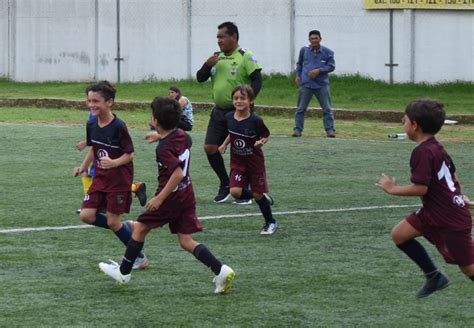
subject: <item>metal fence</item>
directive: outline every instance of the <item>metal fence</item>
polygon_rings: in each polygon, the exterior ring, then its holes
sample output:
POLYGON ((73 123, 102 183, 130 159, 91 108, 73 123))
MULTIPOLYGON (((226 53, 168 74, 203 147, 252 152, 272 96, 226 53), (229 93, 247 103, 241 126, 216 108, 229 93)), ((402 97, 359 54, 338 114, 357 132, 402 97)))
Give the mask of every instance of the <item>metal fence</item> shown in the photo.
POLYGON ((266 74, 277 73, 288 74, 292 72, 299 48, 306 44, 309 30, 316 29, 321 31, 324 44, 335 51, 336 65, 335 74, 361 74, 377 79, 396 82, 421 81, 433 82, 459 80, 472 81, 474 77, 474 61, 471 54, 474 47, 474 11, 420 10, 365 10, 362 0, 134 0, 0 0, 0 76, 19 81, 45 81, 49 80, 76 81, 103 79, 119 81, 163 80, 192 78, 197 70, 212 52, 218 50, 216 39, 217 25, 228 20, 236 22, 239 28, 241 46, 252 50, 263 66, 266 74))

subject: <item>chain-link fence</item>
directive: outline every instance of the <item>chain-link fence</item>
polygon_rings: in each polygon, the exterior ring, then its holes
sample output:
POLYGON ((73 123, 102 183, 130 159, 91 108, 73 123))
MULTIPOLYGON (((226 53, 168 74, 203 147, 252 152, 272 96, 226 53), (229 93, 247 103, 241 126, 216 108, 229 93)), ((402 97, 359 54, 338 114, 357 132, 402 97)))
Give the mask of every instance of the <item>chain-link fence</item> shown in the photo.
POLYGON ((263 73, 292 73, 299 48, 307 43, 308 32, 313 29, 321 30, 324 45, 335 51, 336 74, 359 74, 388 81, 420 81, 437 82, 447 80, 474 80, 474 61, 471 55, 474 44, 474 11, 422 10, 365 10, 362 0, 123 0, 0 0, 0 72, 0 76, 19 81, 34 81, 57 80, 67 81, 105 79, 116 81, 162 80, 191 78, 210 54, 218 49, 216 40, 217 26, 228 19, 239 26, 241 46, 252 50, 263 66, 263 73))

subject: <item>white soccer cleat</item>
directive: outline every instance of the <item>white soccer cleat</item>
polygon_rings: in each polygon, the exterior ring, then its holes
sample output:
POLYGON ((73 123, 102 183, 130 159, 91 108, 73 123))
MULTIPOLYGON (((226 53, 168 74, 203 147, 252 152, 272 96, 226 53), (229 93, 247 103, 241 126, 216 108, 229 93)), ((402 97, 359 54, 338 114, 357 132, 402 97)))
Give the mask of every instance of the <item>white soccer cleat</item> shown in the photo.
POLYGON ((148 268, 149 264, 148 258, 144 255, 144 257, 143 258, 137 257, 132 267, 133 270, 143 270, 147 268, 148 268))
POLYGON ((109 260, 110 263, 99 262, 99 266, 100 270, 110 277, 117 281, 120 285, 123 285, 128 284, 131 278, 131 274, 125 275, 124 275, 120 272, 120 268, 119 264, 111 260, 109 260))
POLYGON ((261 230, 260 233, 260 235, 270 235, 274 234, 277 230, 279 226, 277 222, 273 223, 265 223, 265 224, 261 230))
POLYGON ((226 265, 222 265, 220 272, 217 276, 214 277, 213 281, 216 285, 215 294, 224 294, 230 289, 235 276, 235 272, 228 266, 226 265))

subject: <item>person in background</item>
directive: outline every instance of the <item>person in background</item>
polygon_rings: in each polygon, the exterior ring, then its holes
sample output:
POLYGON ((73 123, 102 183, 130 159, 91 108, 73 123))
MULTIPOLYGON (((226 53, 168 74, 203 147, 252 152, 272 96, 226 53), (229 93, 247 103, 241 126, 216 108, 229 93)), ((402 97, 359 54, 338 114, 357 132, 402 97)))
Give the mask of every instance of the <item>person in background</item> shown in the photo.
MULTIPOLYGON (((177 86, 173 86, 169 88, 169 97, 178 101, 182 110, 181 118, 178 124, 178 128, 180 128, 186 131, 191 131, 194 125, 193 110, 192 104, 187 97, 183 96, 181 91, 177 86)), ((146 134, 145 139, 149 142, 155 142, 159 140, 161 135, 157 132, 152 124, 150 124, 150 129, 154 130, 146 134)))
POLYGON ((329 73, 335 70, 334 52, 330 49, 321 45, 321 36, 320 32, 316 30, 309 31, 309 40, 310 44, 301 48, 299 54, 296 66, 296 75, 295 82, 299 89, 296 112, 295 113, 295 125, 292 136, 295 137, 301 137, 304 129, 304 125, 305 113, 313 95, 316 97, 323 111, 323 123, 327 137, 334 138, 335 136, 334 119, 331 101, 329 81, 329 73))

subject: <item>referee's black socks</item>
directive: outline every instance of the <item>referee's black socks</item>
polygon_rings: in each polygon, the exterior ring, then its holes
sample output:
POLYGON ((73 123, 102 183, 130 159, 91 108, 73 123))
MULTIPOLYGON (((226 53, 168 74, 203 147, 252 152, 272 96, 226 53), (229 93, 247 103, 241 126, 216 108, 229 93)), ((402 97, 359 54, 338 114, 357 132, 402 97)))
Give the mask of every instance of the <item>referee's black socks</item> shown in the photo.
POLYGON ((208 162, 209 160, 210 165, 215 172, 219 179, 221 184, 221 186, 228 186, 229 184, 229 179, 224 162, 222 155, 218 152, 217 152, 213 154, 207 154, 208 162))

